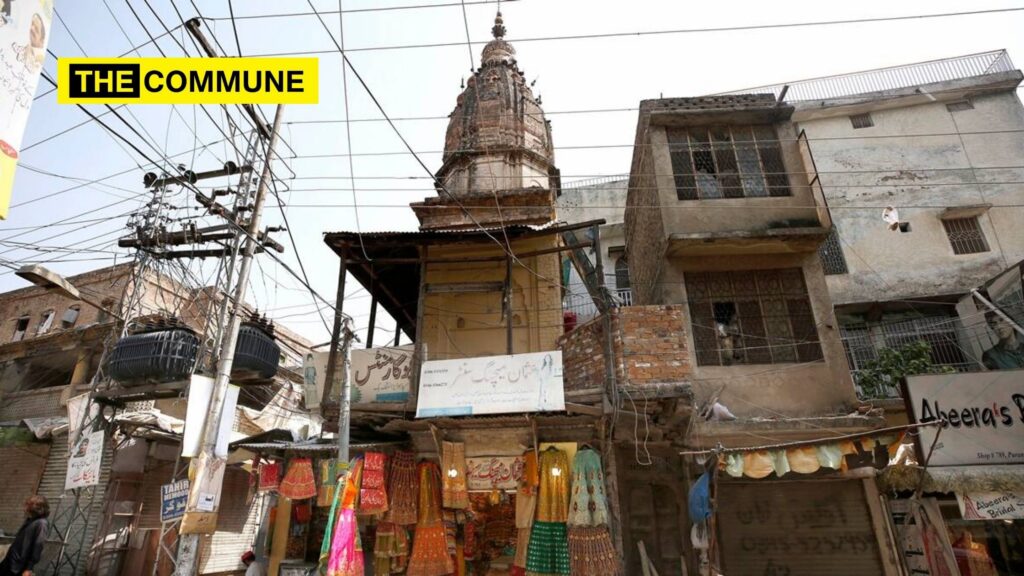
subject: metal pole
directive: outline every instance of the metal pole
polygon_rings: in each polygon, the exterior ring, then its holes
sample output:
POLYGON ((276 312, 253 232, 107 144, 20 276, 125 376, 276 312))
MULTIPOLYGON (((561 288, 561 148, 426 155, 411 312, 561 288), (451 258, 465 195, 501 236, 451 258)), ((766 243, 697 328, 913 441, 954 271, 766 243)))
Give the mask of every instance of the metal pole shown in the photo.
POLYGON ((349 326, 346 318, 344 328, 344 333, 341 352, 342 356, 342 379, 338 434, 338 460, 343 470, 347 468, 349 456, 351 406, 351 382, 350 371, 351 345, 354 335, 349 326))
MULTIPOLYGON (((279 104, 276 109, 273 126, 267 146, 267 151, 250 219, 246 231, 244 250, 232 300, 229 329, 223 333, 218 360, 218 367, 209 409, 204 422, 202 444, 196 464, 195 479, 190 488, 189 503, 191 508, 199 501, 201 492, 205 492, 204 496, 209 496, 211 489, 216 502, 219 498, 223 476, 217 478, 216 471, 222 471, 224 462, 214 454, 230 378, 249 276, 255 251, 257 247, 261 215, 272 174, 272 158, 283 113, 284 106, 279 104)), ((192 576, 197 572, 198 560, 199 534, 182 534, 179 546, 179 561, 176 572, 177 576, 192 576)), ((216 524, 216 507, 212 512, 214 525, 216 524)))

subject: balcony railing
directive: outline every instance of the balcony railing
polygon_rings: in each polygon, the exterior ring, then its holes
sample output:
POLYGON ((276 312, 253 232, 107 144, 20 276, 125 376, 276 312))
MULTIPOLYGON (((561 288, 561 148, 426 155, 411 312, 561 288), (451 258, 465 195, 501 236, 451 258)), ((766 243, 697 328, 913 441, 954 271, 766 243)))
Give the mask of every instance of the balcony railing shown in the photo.
POLYGON ((841 325, 840 332, 858 396, 863 399, 899 398, 902 394, 897 383, 883 385, 879 390, 864 390, 860 384, 861 377, 872 361, 877 359, 880 351, 885 348, 898 349, 914 342, 923 341, 929 345, 930 364, 935 367, 947 367, 958 372, 969 372, 982 370, 980 364, 971 358, 970 348, 960 341, 958 333, 959 320, 955 317, 934 316, 908 319, 895 322, 889 321, 841 325))
MULTIPOLYGON (((576 314, 577 324, 581 324, 594 318, 599 314, 589 294, 583 293, 575 293, 564 296, 563 303, 563 311, 572 312, 576 314)), ((619 306, 632 306, 633 302, 633 295, 631 289, 626 288, 624 289, 611 289, 611 293, 616 299, 619 306)))
POLYGON ((992 51, 936 60, 825 77, 821 77, 727 92, 722 94, 740 94, 773 93, 777 98, 784 86, 789 85, 785 100, 791 102, 822 100, 860 94, 896 89, 1012 71, 1014 66, 1005 50, 992 51))

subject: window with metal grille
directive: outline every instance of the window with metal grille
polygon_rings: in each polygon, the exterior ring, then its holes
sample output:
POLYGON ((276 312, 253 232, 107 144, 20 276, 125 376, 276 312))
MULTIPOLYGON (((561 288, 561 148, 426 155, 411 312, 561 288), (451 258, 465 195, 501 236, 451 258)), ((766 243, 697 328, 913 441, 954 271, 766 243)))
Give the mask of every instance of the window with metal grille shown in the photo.
POLYGON ((950 112, 954 112, 970 110, 974 109, 973 103, 969 100, 960 100, 962 101, 951 102, 946 105, 947 110, 950 112))
POLYGON ((956 255, 988 252, 990 249, 977 217, 965 217, 967 218, 944 219, 943 224, 953 250, 956 255))
POLYGON ((768 364, 818 361, 823 358, 814 317, 801 269, 781 269, 723 272, 687 272, 684 279, 691 317, 698 365, 768 364))
MULTIPOLYGON (((958 318, 938 315, 896 320, 884 320, 880 322, 844 324, 840 326, 840 333, 854 381, 858 382, 860 373, 878 358, 879 351, 884 348, 897 349, 921 340, 929 344, 929 363, 934 366, 948 366, 959 372, 967 372, 979 369, 978 363, 970 361, 957 335, 958 318)), ((897 397, 901 394, 896 384, 891 384, 874 393, 887 397, 897 397)))
POLYGON ((790 188, 777 135, 771 125, 725 126, 674 128, 668 129, 668 143, 678 200, 781 196, 790 196, 790 188))
POLYGON ((869 113, 852 115, 849 117, 853 128, 858 129, 870 127, 874 127, 873 118, 869 113))
POLYGON ((825 240, 819 247, 818 252, 826 275, 844 274, 848 274, 848 269, 837 232, 834 228, 825 240))

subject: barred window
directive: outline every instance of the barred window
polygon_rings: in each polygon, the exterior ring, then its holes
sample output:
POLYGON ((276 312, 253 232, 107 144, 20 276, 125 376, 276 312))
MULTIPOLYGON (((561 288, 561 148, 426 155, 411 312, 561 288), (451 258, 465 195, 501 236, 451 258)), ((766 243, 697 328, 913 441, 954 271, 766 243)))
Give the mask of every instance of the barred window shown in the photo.
POLYGON ((849 116, 853 129, 859 129, 873 127, 874 125, 872 116, 868 113, 860 114, 849 116))
POLYGON ((667 131, 669 150, 678 199, 684 200, 779 196, 790 196, 790 189, 778 139, 774 129, 771 125, 726 126, 671 128, 667 131))
POLYGON ((818 252, 826 275, 847 274, 848 270, 844 255, 841 246, 837 231, 833 228, 826 239, 819 247, 818 252))
POLYGON ((955 255, 986 252, 990 249, 977 217, 965 217, 967 218, 944 219, 943 224, 955 255))
POLYGON ((685 273, 685 279, 698 365, 766 364, 808 362, 823 359, 814 317, 801 269, 685 273))

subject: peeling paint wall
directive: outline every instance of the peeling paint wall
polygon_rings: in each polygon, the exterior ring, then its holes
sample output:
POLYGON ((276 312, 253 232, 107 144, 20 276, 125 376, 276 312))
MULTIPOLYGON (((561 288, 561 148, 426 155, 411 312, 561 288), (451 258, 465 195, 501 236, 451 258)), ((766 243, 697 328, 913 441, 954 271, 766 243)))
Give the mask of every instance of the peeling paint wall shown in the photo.
POLYGON ((813 111, 814 119, 805 119, 800 106, 794 116, 800 129, 805 131, 840 240, 849 273, 828 276, 828 286, 836 305, 964 293, 1024 257, 1024 138, 1024 108, 1014 92, 1006 91, 973 96, 973 109, 949 111, 938 87, 939 101, 893 108, 891 102, 868 108, 874 126, 854 130, 847 112, 839 108, 831 112, 813 111), (990 251, 955 255, 939 215, 947 208, 991 204, 991 208, 977 217, 990 251), (889 231, 881 216, 884 206, 897 207, 901 220, 910 223, 910 232, 889 231))

